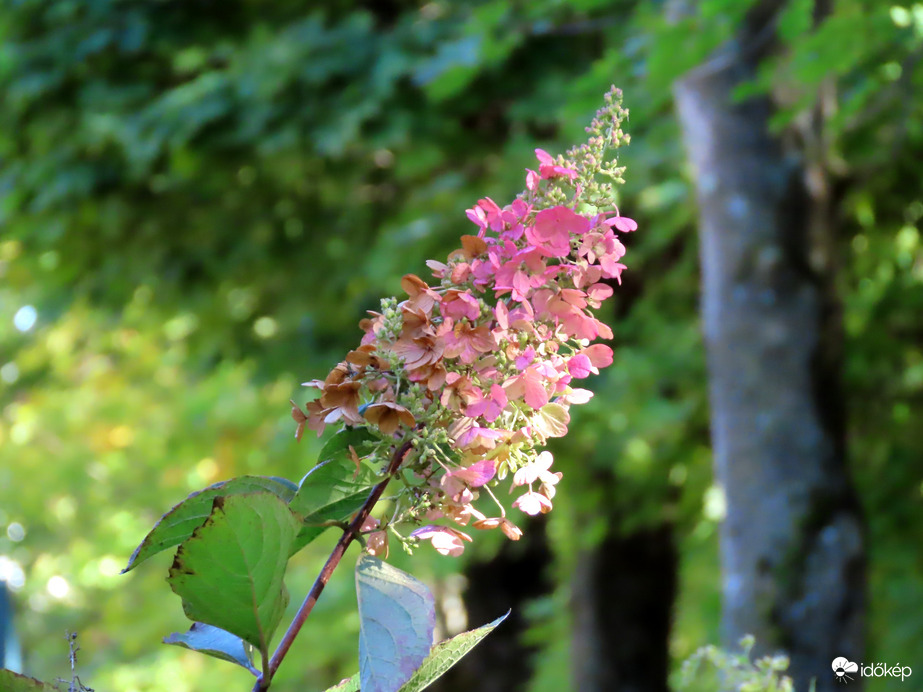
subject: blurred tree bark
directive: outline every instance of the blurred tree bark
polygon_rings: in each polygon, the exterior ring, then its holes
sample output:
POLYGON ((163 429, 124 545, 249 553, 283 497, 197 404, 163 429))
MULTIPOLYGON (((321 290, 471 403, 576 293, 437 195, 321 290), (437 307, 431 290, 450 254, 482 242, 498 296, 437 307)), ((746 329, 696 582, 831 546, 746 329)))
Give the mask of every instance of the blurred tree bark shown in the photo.
MULTIPOLYGON (((666 524, 621 535, 618 521, 613 517, 610 531, 595 548, 581 552, 570 586, 574 634, 571 645, 571 689, 581 692, 667 692, 669 665, 668 643, 678 564, 672 526, 666 524)), ((524 536, 518 543, 508 543, 491 561, 470 563, 465 570, 468 586, 463 595, 470 628, 492 620, 507 609, 512 610, 508 620, 431 687, 436 692, 476 691, 483 692, 515 692, 529 689, 537 647, 528 645, 522 640, 529 624, 523 613, 531 600, 550 594, 554 586, 548 572, 552 559, 544 528, 544 517, 524 525, 524 536)))
POLYGON ((668 692, 669 638, 672 611, 676 593, 678 558, 673 540, 672 526, 668 524, 644 529, 625 535, 618 534, 618 522, 611 522, 612 529, 598 547, 581 555, 571 585, 574 628, 571 650, 573 689, 582 692, 668 692))
POLYGON ((482 625, 510 610, 510 616, 490 636, 430 687, 435 692, 515 692, 527 689, 533 670, 532 657, 538 650, 523 643, 523 636, 528 626, 524 613, 529 601, 550 593, 553 587, 548 571, 552 558, 545 531, 545 519, 541 518, 523 525, 524 535, 518 542, 507 542, 495 557, 487 561, 472 561, 466 565, 464 572, 467 583, 463 598, 470 628, 482 625))
POLYGON ((824 188, 816 178, 817 170, 789 152, 768 132, 773 106, 768 96, 734 102, 734 89, 755 77, 756 69, 773 45, 775 18, 786 3, 776 0, 755 3, 737 36, 675 84, 675 96, 685 144, 694 168, 700 218, 703 324, 707 349, 716 479, 726 493, 727 513, 721 532, 724 607, 722 628, 728 645, 747 633, 754 634, 762 651, 784 649, 790 656, 797 690, 807 689, 811 678, 816 676, 818 692, 835 689, 830 663, 838 655, 861 661, 863 650, 864 578, 863 522, 846 472, 843 400, 839 387, 840 321, 832 295, 824 188))

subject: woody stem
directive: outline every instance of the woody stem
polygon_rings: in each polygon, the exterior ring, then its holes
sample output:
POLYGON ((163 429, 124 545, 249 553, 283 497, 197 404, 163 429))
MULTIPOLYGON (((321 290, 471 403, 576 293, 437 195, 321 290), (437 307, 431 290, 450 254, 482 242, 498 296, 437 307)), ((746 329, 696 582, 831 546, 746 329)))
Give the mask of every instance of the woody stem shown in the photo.
POLYGON ((382 495, 386 486, 397 471, 404 457, 411 448, 411 441, 407 440, 395 452, 387 469, 386 477, 373 488, 365 502, 342 535, 331 553, 298 611, 293 619, 263 672, 254 685, 253 692, 264 692, 268 690, 275 673, 307 619, 324 588, 343 557, 347 549, 359 532, 361 527, 382 495))

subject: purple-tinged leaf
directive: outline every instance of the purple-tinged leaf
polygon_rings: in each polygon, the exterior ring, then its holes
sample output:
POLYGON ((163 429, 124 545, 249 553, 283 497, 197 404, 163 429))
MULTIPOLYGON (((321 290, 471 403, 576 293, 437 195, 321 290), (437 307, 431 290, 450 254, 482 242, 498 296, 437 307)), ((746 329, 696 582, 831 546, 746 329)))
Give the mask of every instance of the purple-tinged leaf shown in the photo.
POLYGON ((363 554, 359 559, 356 570, 357 595, 360 620, 359 659, 361 690, 365 692, 397 692, 408 681, 430 652, 435 624, 434 598, 428 588, 420 581, 371 555, 363 554))
MULTIPOLYGON (((399 692, 420 692, 429 686, 453 666, 508 617, 510 611, 484 626, 457 635, 433 646, 430 653, 408 681, 400 687, 399 692)), ((360 674, 358 673, 349 678, 345 679, 335 686, 325 692, 360 692, 360 674)))
POLYGON ((187 633, 174 633, 163 639, 165 644, 171 644, 196 651, 240 665, 258 677, 260 671, 254 667, 252 657, 253 647, 234 634, 213 626, 199 622, 195 622, 187 633))

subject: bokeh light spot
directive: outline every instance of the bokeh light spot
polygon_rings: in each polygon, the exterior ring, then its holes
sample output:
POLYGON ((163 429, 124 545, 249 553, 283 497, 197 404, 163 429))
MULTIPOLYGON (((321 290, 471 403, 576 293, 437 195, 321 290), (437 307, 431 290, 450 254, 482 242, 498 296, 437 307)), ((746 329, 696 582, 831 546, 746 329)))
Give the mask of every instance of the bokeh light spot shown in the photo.
POLYGON ((0 367, 0 379, 7 384, 13 384, 18 380, 20 372, 18 367, 15 362, 9 362, 0 367))
POLYGON ((65 598, 70 592, 70 586, 66 579, 59 575, 55 575, 48 580, 46 588, 49 594, 53 597, 59 599, 65 598))
POLYGON ((278 323, 274 318, 267 316, 263 316, 254 321, 253 329, 257 336, 264 339, 270 339, 278 333, 278 323))
POLYGON ((25 305, 18 309, 13 318, 14 327, 21 332, 27 332, 33 328, 37 320, 38 314, 36 308, 30 305, 25 305))
POLYGON ((6 533, 9 539, 15 542, 19 542, 23 540, 26 534, 24 526, 16 521, 8 525, 6 533))

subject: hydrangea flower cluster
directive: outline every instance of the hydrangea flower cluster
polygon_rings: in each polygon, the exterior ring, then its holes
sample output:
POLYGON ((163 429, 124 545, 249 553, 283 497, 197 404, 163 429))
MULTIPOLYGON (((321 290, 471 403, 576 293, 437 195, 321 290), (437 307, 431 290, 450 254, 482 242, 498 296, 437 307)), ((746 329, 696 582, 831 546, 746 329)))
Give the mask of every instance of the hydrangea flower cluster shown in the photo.
POLYGON ((491 489, 511 476, 512 506, 529 515, 550 512, 561 473, 552 471, 552 455, 536 448, 568 431, 570 405, 588 402, 593 393, 575 385, 613 362, 613 350, 594 339, 612 339, 612 330, 592 314, 613 292, 612 283, 620 281, 625 250, 619 236, 638 227, 614 207, 613 182, 621 182, 622 169, 605 162, 606 151, 629 141, 619 126, 628 113, 621 106, 621 94, 614 88, 589 128, 589 142, 556 158, 538 148, 538 170, 527 170, 525 192, 504 208, 487 197, 466 212, 476 228, 444 262, 428 261, 433 281, 407 274, 400 283, 407 297, 383 299, 380 310, 361 323, 365 338, 323 379, 304 383, 321 394, 304 409, 293 408, 299 438, 305 426, 320 435, 329 425, 366 426, 380 442, 361 457, 372 464, 386 459, 402 441, 411 440, 411 450, 395 478, 403 485, 393 500, 394 514, 383 527, 377 519, 366 522, 370 550, 387 551, 386 527, 407 546, 426 539, 442 554, 459 555, 471 537, 459 527, 498 528, 513 541, 522 536, 491 489), (483 493, 495 503, 488 514, 474 505, 483 493), (394 527, 407 521, 420 526, 404 538, 394 527))

